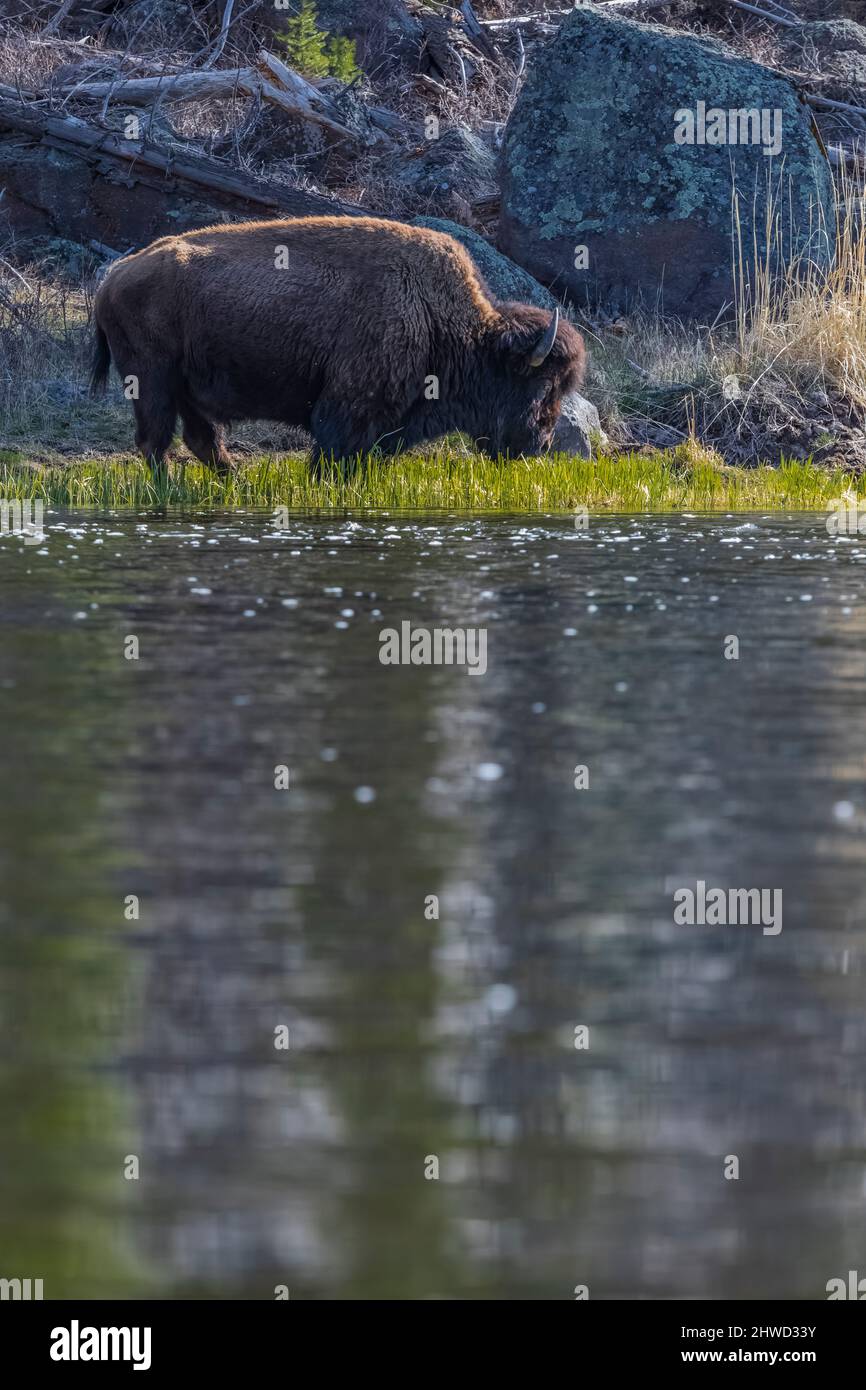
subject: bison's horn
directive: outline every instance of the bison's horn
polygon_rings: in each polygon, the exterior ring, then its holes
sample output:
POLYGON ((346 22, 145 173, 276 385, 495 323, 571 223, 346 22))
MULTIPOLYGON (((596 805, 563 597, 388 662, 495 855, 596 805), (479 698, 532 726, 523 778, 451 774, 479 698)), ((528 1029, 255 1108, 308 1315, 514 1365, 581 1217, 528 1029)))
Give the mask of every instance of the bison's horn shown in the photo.
POLYGON ((530 357, 530 366, 536 368, 544 362, 552 350, 557 336, 560 315, 558 306, 554 311, 549 325, 539 340, 530 357))

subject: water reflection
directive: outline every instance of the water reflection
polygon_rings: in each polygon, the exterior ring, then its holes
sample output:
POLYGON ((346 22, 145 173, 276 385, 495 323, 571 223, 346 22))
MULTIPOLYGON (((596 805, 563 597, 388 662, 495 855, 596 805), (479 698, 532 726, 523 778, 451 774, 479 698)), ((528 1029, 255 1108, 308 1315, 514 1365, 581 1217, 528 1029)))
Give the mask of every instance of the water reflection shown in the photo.
POLYGON ((44 1277, 47 1296, 271 1297, 281 1283, 296 1297, 567 1297, 583 1282, 593 1297, 822 1297, 827 1279, 863 1262, 858 1218, 864 1186, 863 829, 866 823, 862 548, 827 536, 822 517, 599 518, 581 533, 568 520, 297 517, 281 532, 265 517, 51 516, 44 554, 8 536, 0 545, 0 695, 7 793, 0 811, 1 1274, 44 1277), (726 886, 783 888, 784 931, 674 926, 672 887, 700 879, 726 886), (379 630, 402 622, 488 629, 488 674, 379 664, 379 630), (723 1179, 728 1154, 740 1157, 740 1180, 723 1179), (290 791, 274 789, 279 764, 291 768, 290 791), (574 767, 589 767, 589 790, 574 790, 574 767), (122 1176, 129 1154, 140 1159, 138 1182, 122 1176), (440 1181, 424 1180, 427 1157, 439 1158, 440 1181), (128 894, 141 900, 138 920, 123 917, 128 894), (290 1050, 274 1049, 277 1027, 289 1027, 290 1050), (139 661, 123 659, 128 636, 138 637, 139 661), (579 1025, 589 1027, 589 1050, 573 1047, 579 1025), (740 660, 722 654, 735 634, 740 660))

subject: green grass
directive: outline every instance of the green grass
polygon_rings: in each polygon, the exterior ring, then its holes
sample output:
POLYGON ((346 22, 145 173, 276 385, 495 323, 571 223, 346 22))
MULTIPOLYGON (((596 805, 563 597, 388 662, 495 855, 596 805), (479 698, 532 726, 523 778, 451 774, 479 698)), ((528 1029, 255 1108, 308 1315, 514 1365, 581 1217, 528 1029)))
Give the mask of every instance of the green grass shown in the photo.
POLYGON ((122 459, 42 466, 26 464, 9 453, 0 456, 0 498, 40 498, 53 505, 129 508, 176 505, 198 508, 337 508, 542 512, 571 511, 579 507, 620 512, 699 510, 822 509, 845 492, 866 488, 849 474, 821 470, 810 463, 792 462, 777 468, 727 468, 696 446, 687 444, 666 454, 601 456, 590 461, 562 455, 497 463, 475 455, 443 450, 428 456, 413 454, 388 462, 372 461, 351 479, 311 479, 304 456, 268 457, 239 466, 237 473, 224 482, 196 463, 174 463, 166 487, 157 490, 141 461, 122 459))

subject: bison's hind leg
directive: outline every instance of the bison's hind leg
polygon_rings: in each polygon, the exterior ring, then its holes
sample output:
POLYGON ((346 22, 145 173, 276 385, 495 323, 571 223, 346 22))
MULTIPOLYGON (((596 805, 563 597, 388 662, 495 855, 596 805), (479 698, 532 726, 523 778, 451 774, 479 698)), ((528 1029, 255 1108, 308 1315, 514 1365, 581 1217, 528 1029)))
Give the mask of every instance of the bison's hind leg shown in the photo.
POLYGON ((183 440, 189 450, 203 463, 215 471, 219 476, 224 477, 231 471, 232 466, 230 457, 225 447, 223 427, 207 419, 192 403, 187 396, 183 395, 180 401, 180 412, 183 425, 183 440))
POLYGON ((172 371, 167 367, 149 368, 146 373, 125 372, 125 379, 137 388, 133 401, 136 424, 136 445, 149 465, 155 482, 163 486, 166 479, 165 456, 173 438, 177 414, 175 388, 172 371))

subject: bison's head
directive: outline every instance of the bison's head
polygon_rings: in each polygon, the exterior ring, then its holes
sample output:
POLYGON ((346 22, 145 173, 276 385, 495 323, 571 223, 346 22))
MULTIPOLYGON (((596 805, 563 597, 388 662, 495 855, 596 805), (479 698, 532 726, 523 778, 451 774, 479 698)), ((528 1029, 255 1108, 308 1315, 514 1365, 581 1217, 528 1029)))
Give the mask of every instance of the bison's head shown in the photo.
POLYGON ((477 444, 487 455, 533 455, 545 452, 550 446, 564 397, 582 385, 585 363, 585 348, 580 334, 560 316, 558 309, 551 313, 525 304, 511 303, 499 305, 499 326, 486 338, 482 368, 483 384, 477 444))

